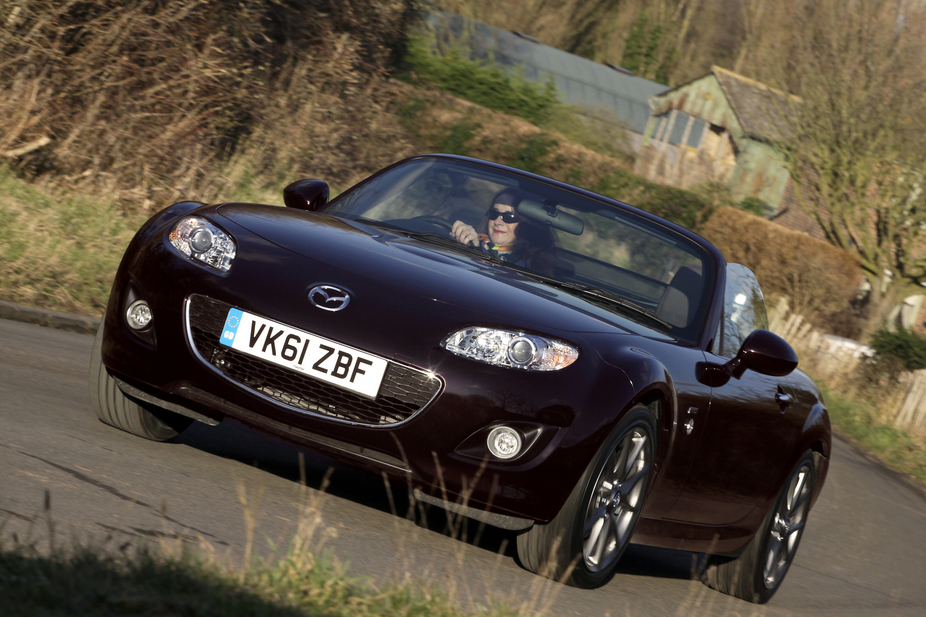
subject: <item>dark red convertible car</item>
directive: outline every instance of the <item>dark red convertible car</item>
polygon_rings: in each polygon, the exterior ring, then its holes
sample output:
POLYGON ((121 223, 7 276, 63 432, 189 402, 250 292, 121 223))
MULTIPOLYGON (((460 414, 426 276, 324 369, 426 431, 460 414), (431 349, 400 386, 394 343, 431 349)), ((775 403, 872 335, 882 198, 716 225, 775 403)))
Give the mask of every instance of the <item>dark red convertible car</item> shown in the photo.
POLYGON ((195 421, 215 424, 227 417, 410 484, 419 499, 517 533, 518 560, 530 571, 586 588, 607 581, 629 542, 710 554, 702 578, 715 589, 755 602, 766 602, 778 589, 794 557, 809 512, 825 480, 831 443, 829 418, 818 388, 797 366, 797 356, 786 342, 768 331, 764 300, 756 277, 742 265, 728 264, 714 246, 683 228, 619 202, 563 183, 488 162, 446 155, 427 155, 395 163, 332 199, 324 181, 295 182, 284 191, 285 206, 180 202, 158 213, 136 234, 121 263, 92 358, 91 391, 96 413, 106 423, 148 439, 169 440, 195 421))

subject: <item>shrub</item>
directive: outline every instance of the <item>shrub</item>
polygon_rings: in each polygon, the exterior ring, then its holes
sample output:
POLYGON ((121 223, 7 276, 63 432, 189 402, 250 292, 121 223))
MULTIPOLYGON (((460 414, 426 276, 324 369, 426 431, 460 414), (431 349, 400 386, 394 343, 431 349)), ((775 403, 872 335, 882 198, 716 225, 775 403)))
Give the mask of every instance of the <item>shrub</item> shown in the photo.
POLYGON ((543 159, 558 145, 558 141, 543 131, 529 136, 519 143, 506 146, 503 150, 504 163, 522 170, 534 173, 543 174, 545 170, 543 159))
POLYGON ((892 331, 882 326, 872 337, 870 344, 881 357, 897 363, 906 370, 917 370, 926 368, 926 339, 903 327, 892 331))
POLYGON ((413 83, 420 79, 433 84, 449 93, 493 110, 520 116, 536 124, 545 121, 559 103, 559 97, 552 79, 542 83, 535 83, 516 75, 511 75, 493 62, 482 63, 470 59, 465 49, 458 47, 447 50, 445 54, 437 54, 427 38, 420 36, 409 39, 404 61, 409 71, 399 76, 413 83))
POLYGON ((636 204, 643 209, 674 222, 686 228, 695 230, 699 229, 701 221, 709 215, 711 206, 692 191, 661 185, 653 184, 643 200, 636 204))
POLYGON ((434 140, 437 151, 444 153, 468 156, 472 154, 470 146, 470 142, 482 127, 480 123, 469 117, 465 117, 448 127, 436 136, 434 140))
POLYGON ((774 211, 775 210, 764 201, 759 198, 750 196, 743 199, 739 205, 740 209, 758 216, 765 216, 766 214, 774 211))

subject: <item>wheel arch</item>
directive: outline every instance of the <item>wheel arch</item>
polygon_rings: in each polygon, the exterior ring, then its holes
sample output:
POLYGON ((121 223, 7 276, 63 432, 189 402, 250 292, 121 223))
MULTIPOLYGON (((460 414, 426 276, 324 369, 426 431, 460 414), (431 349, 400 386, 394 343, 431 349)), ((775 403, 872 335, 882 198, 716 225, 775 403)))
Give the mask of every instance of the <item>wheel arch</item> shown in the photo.
POLYGON ((670 451, 670 440, 673 433, 672 428, 676 421, 677 411, 677 404, 675 404, 674 390, 670 393, 668 384, 653 384, 631 402, 628 406, 628 410, 639 404, 647 408, 653 418, 656 431, 655 440, 654 471, 658 474, 663 461, 670 451))
POLYGON ((633 387, 633 393, 611 427, 612 431, 622 417, 637 405, 642 405, 648 409, 653 417, 656 431, 655 456, 655 470, 657 475, 665 456, 671 451, 672 428, 679 420, 678 400, 675 383, 667 367, 655 357, 635 350, 627 350, 633 353, 637 361, 630 364, 628 376, 633 387))
POLYGON ((817 451, 823 456, 828 458, 830 456, 831 444, 831 425, 827 409, 822 402, 817 402, 811 409, 806 418, 801 431, 800 443, 806 447, 804 448, 817 451))
MULTIPOLYGON (((831 449, 831 431, 829 418, 825 406, 821 403, 817 403, 811 410, 807 417, 802 430, 795 442, 790 454, 782 465, 781 472, 775 484, 779 492, 784 485, 797 463, 808 451, 812 453, 814 457, 815 484, 812 492, 810 507, 812 508, 822 489, 827 474, 831 449)), ((763 504, 762 508, 770 508, 775 503, 773 498, 767 504, 763 504)))
MULTIPOLYGON (((671 352, 677 346, 661 343, 655 344, 636 339, 622 341, 617 345, 608 345, 602 348, 601 356, 605 363, 623 372, 629 382, 629 393, 615 406, 619 409, 608 429, 613 430, 625 414, 636 405, 641 404, 648 408, 653 416, 657 433, 655 458, 658 469, 661 460, 671 449, 671 437, 675 432, 671 429, 680 421, 677 388, 668 365, 660 357, 671 352)), ((691 361, 703 361, 703 352, 691 357, 691 361)), ((611 342, 603 338, 604 343, 611 342)))
MULTIPOLYGON (((828 412, 822 401, 818 401, 812 408, 805 421, 796 450, 796 457, 809 450, 814 453, 816 480, 810 504, 811 509, 819 496, 827 475, 832 444, 832 437, 831 426, 828 412)), ((792 461, 792 467, 797 458, 792 461)))

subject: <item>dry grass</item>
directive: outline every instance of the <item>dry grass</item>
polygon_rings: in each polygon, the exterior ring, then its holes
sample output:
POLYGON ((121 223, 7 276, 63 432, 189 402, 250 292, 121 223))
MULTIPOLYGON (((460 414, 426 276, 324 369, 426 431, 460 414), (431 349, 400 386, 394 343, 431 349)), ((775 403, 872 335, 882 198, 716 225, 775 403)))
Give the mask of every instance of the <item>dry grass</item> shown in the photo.
POLYGON ((13 1, 0 5, 0 22, 6 24, 0 35, 0 149, 21 173, 114 196, 128 210, 147 210, 154 204, 172 203, 185 195, 227 189, 227 161, 247 158, 259 174, 265 166, 314 170, 345 184, 389 158, 380 148, 395 136, 379 123, 384 106, 381 87, 393 49, 399 45, 410 3, 402 1, 347 0, 294 5, 276 2, 225 3, 218 0, 124 2, 113 0, 93 2, 13 1))
MULTIPOLYGON (((39 518, 48 529, 31 528, 21 537, 0 518, 0 591, 4 598, 4 615, 178 615, 224 616, 235 615, 362 617, 431 615, 441 617, 542 615, 536 596, 524 601, 500 596, 466 595, 464 589, 429 583, 411 576, 380 584, 350 576, 345 566, 324 547, 338 531, 325 521, 320 508, 326 496, 322 491, 302 490, 302 505, 296 531, 289 545, 274 557, 255 557, 252 552, 261 488, 249 492, 243 484, 238 487, 248 532, 244 560, 240 564, 203 539, 186 536, 181 540, 167 528, 161 539, 140 544, 124 543, 118 547, 106 541, 63 542, 55 533, 55 523, 46 498, 46 510, 39 518)), ((545 589, 557 585, 550 581, 544 581, 545 589)))

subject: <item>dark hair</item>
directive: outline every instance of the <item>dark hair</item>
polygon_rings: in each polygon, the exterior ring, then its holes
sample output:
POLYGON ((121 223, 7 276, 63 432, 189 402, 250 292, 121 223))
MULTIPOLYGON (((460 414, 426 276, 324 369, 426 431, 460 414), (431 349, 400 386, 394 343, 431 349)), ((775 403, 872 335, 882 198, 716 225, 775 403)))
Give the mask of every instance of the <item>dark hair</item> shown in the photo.
MULTIPOLYGON (((530 268, 545 274, 552 274, 555 257, 553 250, 556 246, 556 237, 552 227, 541 224, 534 220, 527 217, 521 216, 514 230, 515 240, 510 261, 515 262, 523 262, 530 268)), ((516 213, 522 201, 530 196, 526 193, 516 188, 505 188, 494 195, 489 206, 490 210, 496 205, 507 205, 512 207, 516 213)), ((478 233, 487 234, 489 227, 488 215, 484 216, 477 229, 478 233)))

